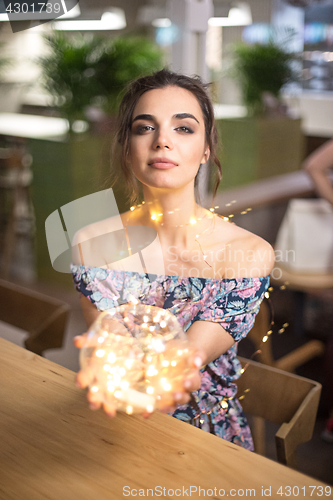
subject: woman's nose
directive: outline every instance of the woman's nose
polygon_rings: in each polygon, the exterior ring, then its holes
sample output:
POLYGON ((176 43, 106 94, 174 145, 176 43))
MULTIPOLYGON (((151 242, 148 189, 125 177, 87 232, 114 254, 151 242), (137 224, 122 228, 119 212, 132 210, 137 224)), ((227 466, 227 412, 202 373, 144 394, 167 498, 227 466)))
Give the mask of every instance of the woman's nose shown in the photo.
POLYGON ((170 132, 164 129, 161 128, 156 131, 156 137, 154 143, 154 149, 173 149, 173 145, 171 137, 170 132))

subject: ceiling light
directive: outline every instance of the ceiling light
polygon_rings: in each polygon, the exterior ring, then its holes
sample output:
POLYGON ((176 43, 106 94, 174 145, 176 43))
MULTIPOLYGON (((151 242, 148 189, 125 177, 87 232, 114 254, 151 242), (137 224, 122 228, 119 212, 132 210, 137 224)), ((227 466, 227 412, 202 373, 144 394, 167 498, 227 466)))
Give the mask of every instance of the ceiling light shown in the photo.
POLYGON ((209 26, 243 26, 247 25, 252 24, 252 16, 250 7, 247 3, 243 2, 237 2, 230 8, 228 17, 214 17, 209 19, 209 26))
POLYGON ((159 18, 154 20, 153 20, 151 24, 155 27, 158 28, 169 28, 172 24, 171 20, 168 18, 159 18))
POLYGON ((123 9, 113 8, 114 9, 104 12, 100 20, 84 20, 62 21, 56 21, 53 25, 54 29, 59 30, 73 31, 104 30, 119 30, 123 29, 127 26, 126 21, 125 14, 123 9))
POLYGON ((79 5, 80 4, 76 4, 71 10, 69 10, 64 14, 57 19, 66 19, 73 18, 77 17, 81 15, 81 11, 79 5))

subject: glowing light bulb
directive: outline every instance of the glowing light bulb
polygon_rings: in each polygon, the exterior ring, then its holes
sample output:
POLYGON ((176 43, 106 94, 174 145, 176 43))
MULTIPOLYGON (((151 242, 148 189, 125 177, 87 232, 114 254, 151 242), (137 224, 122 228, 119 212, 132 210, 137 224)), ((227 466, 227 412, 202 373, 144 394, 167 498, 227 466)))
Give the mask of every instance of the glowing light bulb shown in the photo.
POLYGON ((101 313, 91 327, 86 337, 86 342, 80 353, 80 362, 83 372, 87 370, 92 381, 89 387, 92 393, 98 392, 100 402, 112 405, 117 411, 122 411, 129 414, 147 411, 151 412, 160 407, 165 405, 166 401, 170 401, 169 391, 175 390, 191 369, 189 343, 183 329, 174 315, 167 310, 153 306, 147 306, 139 303, 135 304, 131 302, 101 313))

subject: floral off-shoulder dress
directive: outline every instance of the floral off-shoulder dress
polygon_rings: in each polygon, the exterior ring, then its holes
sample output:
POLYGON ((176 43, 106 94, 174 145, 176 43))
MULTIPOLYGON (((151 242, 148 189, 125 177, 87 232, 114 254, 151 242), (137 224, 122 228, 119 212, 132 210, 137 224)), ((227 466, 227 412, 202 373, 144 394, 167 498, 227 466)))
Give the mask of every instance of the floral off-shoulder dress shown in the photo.
MULTIPOLYGON (((218 323, 235 339, 235 344, 225 353, 201 369, 202 375, 201 388, 192 394, 191 404, 179 406, 172 415, 178 419, 189 423, 247 449, 254 450, 251 433, 239 402, 235 396, 237 391, 235 381, 241 376, 241 365, 237 358, 237 344, 252 328, 254 320, 269 284, 269 277, 225 279, 211 279, 165 275, 156 275, 93 267, 81 265, 72 265, 71 269, 76 289, 85 296, 101 311, 129 302, 132 296, 142 303, 167 309, 175 315, 185 331, 196 321, 209 321, 218 323)), ((205 335, 204 324, 202 330, 205 335)))

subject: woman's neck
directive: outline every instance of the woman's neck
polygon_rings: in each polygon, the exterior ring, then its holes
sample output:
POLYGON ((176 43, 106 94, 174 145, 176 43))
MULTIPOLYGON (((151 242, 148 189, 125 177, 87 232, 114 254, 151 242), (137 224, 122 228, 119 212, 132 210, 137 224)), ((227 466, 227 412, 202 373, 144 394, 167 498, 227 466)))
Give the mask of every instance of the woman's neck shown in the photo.
POLYGON ((196 203, 194 197, 190 200, 183 196, 182 198, 173 196, 154 198, 151 196, 146 196, 144 201, 141 206, 137 208, 137 214, 142 224, 148 226, 155 228, 159 236, 162 245, 175 245, 181 248, 188 248, 192 246, 195 239, 195 235, 202 232, 207 226, 208 218, 214 216, 196 203))

